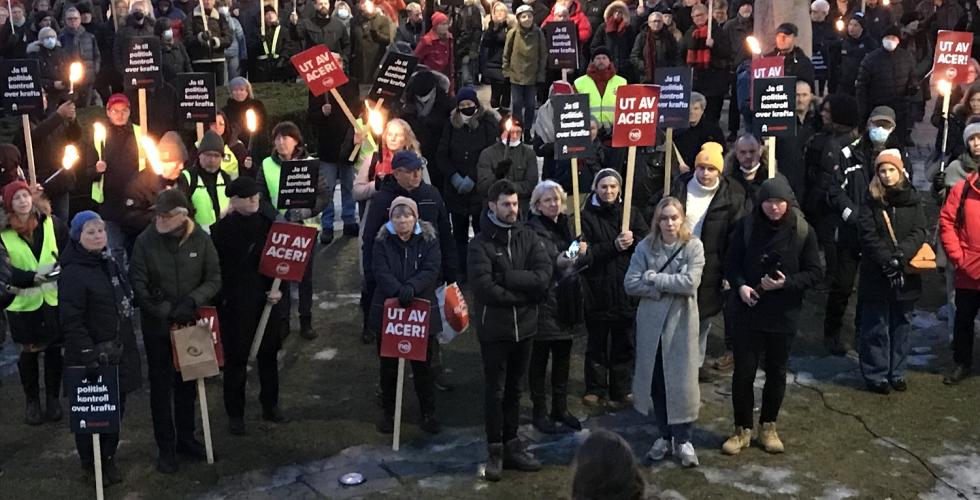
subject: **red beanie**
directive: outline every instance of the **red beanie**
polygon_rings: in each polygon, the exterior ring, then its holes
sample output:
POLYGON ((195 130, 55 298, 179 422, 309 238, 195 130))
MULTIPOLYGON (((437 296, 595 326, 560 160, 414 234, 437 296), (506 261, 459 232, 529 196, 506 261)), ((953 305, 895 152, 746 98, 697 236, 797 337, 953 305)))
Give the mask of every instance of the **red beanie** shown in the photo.
POLYGON ((448 17, 444 13, 437 11, 431 17, 431 25, 433 29, 442 24, 448 22, 448 17))
POLYGON ((25 182, 21 180, 12 182, 3 187, 3 204, 8 213, 13 213, 12 201, 17 192, 21 190, 26 190, 30 191, 29 185, 25 182))

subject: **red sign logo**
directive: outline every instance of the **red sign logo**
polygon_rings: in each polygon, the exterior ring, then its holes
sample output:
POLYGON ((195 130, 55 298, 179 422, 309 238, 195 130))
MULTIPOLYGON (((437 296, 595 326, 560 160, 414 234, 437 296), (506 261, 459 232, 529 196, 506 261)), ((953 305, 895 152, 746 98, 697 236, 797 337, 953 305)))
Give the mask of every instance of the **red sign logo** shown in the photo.
MULTIPOLYGON (((416 299, 406 308, 401 307, 397 298, 390 298, 384 302, 380 355, 384 357, 397 358, 419 361, 425 361, 427 357, 427 349, 429 338, 429 328, 432 311, 430 302, 423 299, 416 299)), ((431 321, 441 321, 441 318, 436 318, 431 321)))
POLYGON ((303 78, 309 89, 315 96, 319 96, 347 82, 348 79, 340 65, 328 48, 320 43, 311 48, 293 56, 290 60, 296 69, 298 74, 303 78))
POLYGON ((968 32, 960 32, 941 30, 938 34, 935 50, 933 72, 934 78, 947 79, 953 84, 966 83, 972 83, 969 79, 969 62, 972 51, 973 34, 968 32))
POLYGON ((305 272, 306 266, 312 256, 316 235, 316 228, 295 224, 278 222, 273 224, 269 232, 260 262, 259 272, 271 278, 278 278, 285 281, 301 281, 305 272))
POLYGON ((613 147, 624 147, 653 146, 656 141, 656 131, 660 93, 660 85, 623 85, 618 88, 616 94, 616 104, 612 142, 613 147))

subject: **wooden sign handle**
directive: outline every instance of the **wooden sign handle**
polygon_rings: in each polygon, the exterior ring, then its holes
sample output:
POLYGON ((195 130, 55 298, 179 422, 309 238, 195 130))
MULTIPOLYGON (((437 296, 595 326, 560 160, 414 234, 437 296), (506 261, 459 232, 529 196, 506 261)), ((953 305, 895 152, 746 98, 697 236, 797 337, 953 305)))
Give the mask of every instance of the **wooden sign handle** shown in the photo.
POLYGON ((395 409, 394 420, 392 448, 393 451, 399 451, 400 432, 402 408, 404 378, 405 358, 398 358, 398 372, 397 377, 395 409))
POLYGON ((571 158, 571 164, 572 188, 574 223, 575 232, 574 237, 578 237, 582 235, 581 222, 581 212, 579 186, 579 177, 578 158, 571 158))
POLYGON ((673 128, 669 126, 666 130, 665 155, 664 174, 664 181, 663 198, 670 196, 671 187, 672 163, 674 147, 673 136, 673 128))
MULTIPOLYGON (((137 142, 142 141, 142 138, 148 136, 147 96, 146 89, 141 87, 138 91, 138 107, 140 115, 140 130, 142 137, 136 138, 137 142)), ((139 170, 141 171, 147 167, 147 160, 142 153, 139 158, 139 170)), ((141 153, 144 149, 140 147, 138 149, 141 153)))
POLYGON ((25 140, 25 147, 28 165, 28 180, 30 185, 33 186, 36 184, 36 171, 30 120, 27 114, 22 115, 22 124, 25 140))
POLYGON ((768 178, 773 178, 776 174, 776 137, 770 136, 766 138, 767 150, 768 172, 768 178))
POLYGON ((102 474, 101 441, 100 443, 100 434, 92 434, 94 472, 96 487, 96 496, 97 500, 104 500, 104 488, 102 474))
POLYGON ((204 140, 203 139, 205 132, 204 123, 202 122, 197 122, 196 125, 196 129, 197 137, 198 141, 204 140))
POLYGON ((205 440, 207 463, 214 464, 214 457, 212 441, 209 418, 209 413, 204 378, 198 378, 196 381, 200 408, 201 412, 203 432, 205 440))
POLYGON ((625 232, 630 230, 630 220, 632 205, 632 194, 635 168, 636 154, 636 147, 631 145, 628 149, 627 167, 625 183, 625 189, 623 198, 624 202, 623 209, 623 216, 621 232, 625 232))
MULTIPOLYGON (((273 305, 268 303, 267 302, 261 314, 258 326, 254 336, 249 355, 249 360, 254 360, 260 347, 273 305)), ((275 278, 270 288, 270 293, 279 290, 282 280, 279 278, 275 278)))

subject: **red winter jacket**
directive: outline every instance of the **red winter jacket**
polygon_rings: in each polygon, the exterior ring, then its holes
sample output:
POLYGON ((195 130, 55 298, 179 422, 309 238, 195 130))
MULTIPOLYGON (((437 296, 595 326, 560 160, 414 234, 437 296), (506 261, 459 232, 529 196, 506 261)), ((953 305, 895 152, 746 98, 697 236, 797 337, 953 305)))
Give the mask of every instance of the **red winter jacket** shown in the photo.
MULTIPOLYGON (((591 25, 587 16, 583 13, 578 0, 573 0, 570 9, 568 20, 574 22, 578 30, 579 48, 580 52, 587 48, 591 35, 591 25)), ((556 22, 554 11, 554 6, 547 17, 542 23, 542 28, 551 22, 556 22)))
POLYGON ((953 187, 940 213, 940 233, 943 246, 949 261, 955 268, 954 286, 958 288, 980 290, 980 190, 977 186, 978 173, 974 172, 968 175, 966 179, 953 187), (967 197, 962 207, 962 216, 958 217, 961 207, 961 200, 965 191, 967 197))
POLYGON ((415 50, 415 54, 418 58, 418 63, 427 67, 432 70, 440 72, 448 78, 450 82, 450 89, 454 89, 454 57, 453 46, 454 42, 451 34, 447 34, 447 38, 441 39, 433 30, 429 30, 426 34, 422 36, 415 50))

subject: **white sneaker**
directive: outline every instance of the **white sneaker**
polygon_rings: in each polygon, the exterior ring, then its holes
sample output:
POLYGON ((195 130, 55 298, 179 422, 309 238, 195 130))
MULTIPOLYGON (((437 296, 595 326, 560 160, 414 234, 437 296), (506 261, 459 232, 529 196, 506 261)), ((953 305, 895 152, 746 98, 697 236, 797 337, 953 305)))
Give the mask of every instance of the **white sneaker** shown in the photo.
POLYGON ((659 461, 664 459, 667 455, 671 453, 671 442, 661 437, 657 439, 649 450, 646 455, 651 461, 659 461))
POLYGON ((678 446, 674 446, 674 454, 680 459, 681 463, 684 467, 695 467, 699 466, 699 461, 692 444, 690 442, 686 442, 678 446))

